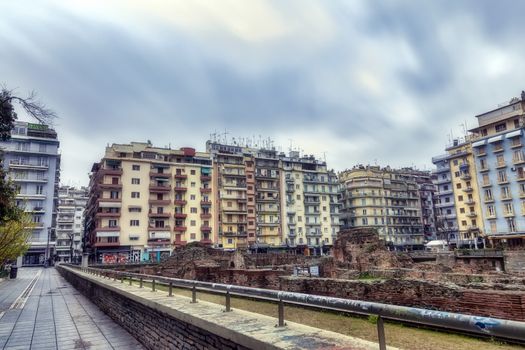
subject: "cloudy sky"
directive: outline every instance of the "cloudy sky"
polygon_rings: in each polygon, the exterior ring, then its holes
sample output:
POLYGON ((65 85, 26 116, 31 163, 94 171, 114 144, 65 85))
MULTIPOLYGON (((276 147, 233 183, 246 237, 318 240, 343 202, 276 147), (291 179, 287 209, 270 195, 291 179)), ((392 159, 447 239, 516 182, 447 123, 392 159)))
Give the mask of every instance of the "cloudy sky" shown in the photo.
POLYGON ((358 163, 429 168, 431 156, 442 153, 451 133, 460 137, 465 121, 470 128, 476 125, 475 115, 496 107, 525 89, 525 51, 522 15, 525 11, 525 1, 335 1, 283 0, 275 1, 241 0, 178 1, 172 0, 84 0, 0 1, 0 82, 22 94, 35 89, 42 100, 60 116, 55 125, 61 142, 63 183, 78 185, 87 184, 90 165, 100 159, 107 143, 151 140, 155 145, 176 147, 189 146, 202 150, 211 133, 228 131, 230 137, 270 137, 286 152, 291 144, 309 154, 326 157, 330 167, 341 170, 358 163))

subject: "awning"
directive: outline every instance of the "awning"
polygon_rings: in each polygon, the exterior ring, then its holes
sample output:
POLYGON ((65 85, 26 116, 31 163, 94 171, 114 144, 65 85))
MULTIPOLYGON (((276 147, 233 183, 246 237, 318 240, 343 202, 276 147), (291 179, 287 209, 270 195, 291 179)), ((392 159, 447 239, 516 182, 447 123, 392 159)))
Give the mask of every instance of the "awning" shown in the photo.
POLYGON ((503 135, 498 135, 500 136, 496 136, 488 139, 488 143, 492 143, 500 141, 503 139, 503 135))
POLYGON ((472 143, 472 147, 479 147, 485 144, 486 142, 486 140, 482 140, 472 143))
POLYGON ((120 233, 121 232, 115 231, 110 231, 106 232, 102 231, 103 232, 96 232, 96 237, 119 237, 120 233))
POLYGON ((508 138, 516 137, 521 135, 521 129, 517 130, 516 130, 506 134, 505 137, 505 138, 509 139, 508 138))

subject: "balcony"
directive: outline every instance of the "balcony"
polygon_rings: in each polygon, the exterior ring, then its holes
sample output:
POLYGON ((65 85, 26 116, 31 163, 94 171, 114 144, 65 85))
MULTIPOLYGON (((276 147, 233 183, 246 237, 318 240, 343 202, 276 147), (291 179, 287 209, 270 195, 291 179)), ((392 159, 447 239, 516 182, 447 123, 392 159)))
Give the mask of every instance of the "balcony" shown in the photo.
POLYGON ((505 168, 507 165, 505 161, 501 161, 503 162, 497 162, 495 165, 496 169, 498 169, 505 168))
POLYGON ((168 225, 166 225, 161 227, 151 226, 151 224, 148 228, 148 231, 170 231, 171 229, 172 228, 168 225))
MULTIPOLYGON (((484 182, 480 185, 483 187, 490 187, 493 185, 489 182, 491 181, 487 182, 484 182)), ((524 178, 525 180, 525 177, 524 178)))
POLYGON ((471 179, 471 175, 468 173, 463 173, 460 175, 460 179, 465 180, 469 180, 471 179))
POLYGON ((175 232, 185 232, 187 229, 187 227, 185 226, 175 226, 174 229, 175 232))
POLYGON ((467 199, 465 202, 466 205, 474 205, 475 203, 474 199, 467 199))
POLYGON ((469 193, 473 191, 473 188, 471 187, 467 187, 463 189, 464 192, 469 193))
POLYGON ((513 217, 515 216, 513 211, 511 212, 504 212, 504 217, 513 217))
POLYGON ((150 212, 149 214, 148 212, 148 217, 153 218, 169 218, 171 217, 171 213, 167 212, 160 213, 150 212))
POLYGON ((176 179, 187 179, 187 175, 185 174, 175 174, 174 177, 176 179))
POLYGON ((43 169, 47 169, 50 167, 46 164, 38 164, 17 160, 10 160, 9 164, 9 168, 20 169, 40 169, 45 170, 43 169))
POLYGON ((150 185, 149 187, 149 191, 153 193, 166 193, 171 191, 171 187, 166 185, 150 185))
POLYGON ((168 244, 171 237, 171 233, 169 232, 163 231, 165 232, 151 232, 150 231, 148 240, 166 239, 168 239, 168 244))
POLYGON ((106 226, 104 227, 99 227, 95 228, 95 232, 115 232, 120 231, 120 226, 106 226))
POLYGON ((169 179, 171 178, 171 174, 169 173, 162 173, 154 171, 150 171, 149 174, 150 177, 158 178, 169 179))
POLYGON ((211 179, 211 176, 206 175, 202 175, 201 174, 200 179, 202 182, 207 181, 211 181, 212 177, 211 179))
POLYGON ((175 199, 174 201, 174 205, 180 205, 182 206, 187 204, 187 201, 182 199, 175 199))
POLYGON ((97 212, 95 215, 95 217, 99 218, 110 217, 120 217, 120 212, 97 212))
POLYGON ((106 240, 108 239, 99 238, 99 241, 98 241, 94 243, 94 247, 116 247, 120 246, 120 243, 118 237, 112 237, 114 238, 110 241, 106 240))
POLYGON ((187 215, 186 213, 177 213, 177 211, 174 215, 174 218, 177 219, 184 219, 188 216, 187 215))
POLYGON ((525 164, 525 160, 524 157, 516 157, 518 158, 513 158, 513 164, 516 165, 525 164))
POLYGON ((468 217, 472 218, 477 216, 477 213, 473 211, 471 212, 469 212, 465 215, 468 217))
POLYGON ((490 203, 494 202, 494 199, 491 197, 485 197, 484 199, 484 203, 490 203))
POLYGON ((502 152, 504 151, 504 147, 500 144, 498 144, 493 146, 493 152, 496 153, 502 152))
POLYGON ((211 232, 211 228, 212 230, 211 226, 201 226, 201 231, 204 232, 211 232))
POLYGON ((187 188, 185 187, 175 187, 174 190, 176 192, 186 192, 187 190, 187 188))
POLYGON ((482 166, 484 167, 480 167, 479 170, 481 172, 487 172, 491 169, 486 166, 482 166))
POLYGON ((99 188, 104 189, 122 189, 122 184, 120 183, 115 184, 111 183, 99 183, 98 186, 99 188))
POLYGON ((120 168, 104 168, 106 169, 101 169, 100 172, 101 175, 115 176, 119 176, 123 174, 123 170, 120 168))
POLYGON ((175 240, 174 242, 173 240, 173 245, 178 246, 176 247, 185 246, 187 243, 187 241, 183 240, 175 240))
POLYGON ((209 219, 213 216, 212 215, 211 213, 202 213, 204 214, 200 214, 200 218, 203 219, 209 219))
POLYGON ((203 193, 211 193, 212 191, 212 189, 210 188, 200 188, 200 192, 203 193))
POLYGON ((503 201, 505 201, 512 200, 512 196, 509 194, 505 195, 501 195, 500 199, 503 201))
POLYGON ((169 205, 171 204, 171 200, 167 199, 150 199, 148 202, 149 204, 154 205, 158 205, 160 206, 165 205, 169 205))
POLYGON ((211 206, 212 204, 212 202, 210 201, 201 201, 200 204, 202 206, 211 206))
POLYGON ((523 147, 522 146, 522 144, 520 139, 515 139, 510 146, 512 149, 517 148, 523 147))
POLYGON ((509 182, 507 178, 503 178, 505 179, 498 179, 497 183, 500 185, 508 184, 509 182))

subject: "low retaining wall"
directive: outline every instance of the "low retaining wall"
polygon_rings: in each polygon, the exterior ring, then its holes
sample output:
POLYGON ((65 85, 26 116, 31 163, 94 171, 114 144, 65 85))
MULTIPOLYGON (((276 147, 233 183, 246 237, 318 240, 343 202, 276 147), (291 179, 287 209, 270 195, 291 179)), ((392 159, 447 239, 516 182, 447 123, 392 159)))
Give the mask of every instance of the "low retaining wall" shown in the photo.
POLYGON ((139 340, 145 346, 150 349, 168 349, 172 348, 183 349, 249 349, 191 324, 174 318, 147 305, 97 283, 84 278, 66 268, 56 267, 60 274, 79 291, 87 297, 104 312, 139 340))
POLYGON ((190 304, 190 298, 180 296, 170 297, 163 291, 155 292, 148 288, 140 288, 136 285, 130 286, 126 283, 91 275, 69 267, 57 266, 59 273, 78 290, 136 338, 148 349, 219 349, 223 350, 244 349, 332 349, 348 350, 352 349, 375 350, 379 346, 375 343, 287 321, 287 327, 274 328, 277 321, 275 318, 240 310, 229 312, 223 312, 223 306, 202 301, 190 304))

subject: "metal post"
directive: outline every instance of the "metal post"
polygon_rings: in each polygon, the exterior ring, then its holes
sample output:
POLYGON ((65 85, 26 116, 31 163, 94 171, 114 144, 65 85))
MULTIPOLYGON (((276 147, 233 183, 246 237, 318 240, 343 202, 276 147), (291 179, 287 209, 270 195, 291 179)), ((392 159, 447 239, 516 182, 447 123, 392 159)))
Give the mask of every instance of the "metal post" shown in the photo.
POLYGON ((229 289, 226 293, 225 307, 225 312, 230 312, 231 310, 231 299, 229 289))
POLYGON ((174 294, 172 293, 173 291, 173 284, 171 281, 169 284, 169 295, 170 297, 174 294))
POLYGON ((132 283, 132 276, 129 276, 129 284, 131 287, 132 283))
POLYGON ((152 279, 152 291, 155 291, 155 279, 152 279))
POLYGON ((143 279, 141 276, 140 281, 139 288, 143 288, 143 279))
POLYGON ((196 288, 195 283, 192 288, 192 299, 191 303, 197 303, 196 294, 196 288))
POLYGON ((124 281, 124 277, 122 276, 120 276, 120 282, 123 283, 124 281))
POLYGON ((384 328, 384 323, 382 318, 379 314, 377 321, 377 329, 378 333, 379 349, 382 350, 386 350, 386 344, 384 328))
POLYGON ((283 327, 286 325, 284 321, 284 303, 281 296, 280 298, 279 296, 278 309, 278 323, 277 327, 283 327))
POLYGON ((118 280, 117 279, 117 273, 115 273, 114 276, 114 281, 118 280))

